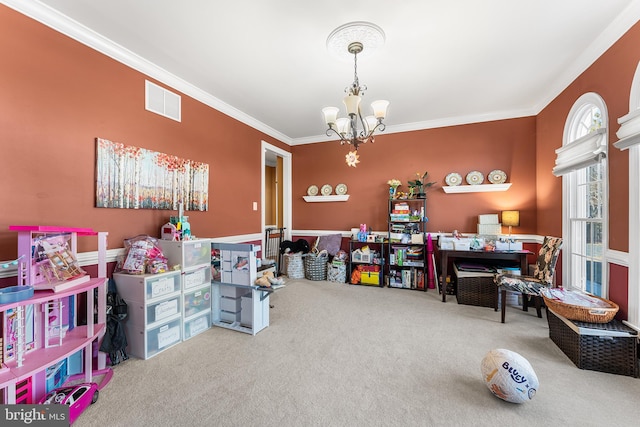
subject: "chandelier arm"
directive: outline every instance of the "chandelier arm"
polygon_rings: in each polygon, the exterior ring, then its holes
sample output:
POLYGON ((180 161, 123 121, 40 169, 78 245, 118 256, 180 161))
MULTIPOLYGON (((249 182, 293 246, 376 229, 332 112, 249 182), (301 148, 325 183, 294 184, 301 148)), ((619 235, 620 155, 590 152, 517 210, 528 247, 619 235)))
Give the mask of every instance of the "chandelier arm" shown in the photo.
POLYGON ((333 136, 331 132, 332 132, 339 137, 341 145, 345 143, 349 143, 349 141, 347 140, 338 132, 332 127, 330 127, 325 131, 326 136, 331 137, 333 136))

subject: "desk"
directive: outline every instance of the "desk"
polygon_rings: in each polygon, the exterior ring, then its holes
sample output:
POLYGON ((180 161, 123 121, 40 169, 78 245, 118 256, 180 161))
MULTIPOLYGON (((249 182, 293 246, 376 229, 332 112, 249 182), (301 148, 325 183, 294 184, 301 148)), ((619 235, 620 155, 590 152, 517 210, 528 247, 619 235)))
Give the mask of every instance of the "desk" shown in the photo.
POLYGON ((442 302, 446 302, 446 278, 448 274, 448 264, 449 260, 462 259, 470 259, 496 261, 519 261, 522 274, 526 276, 528 265, 527 260, 527 256, 533 252, 527 251, 477 251, 471 250, 467 251, 440 249, 439 251, 441 268, 440 272, 442 279, 440 283, 440 287, 442 294, 442 302))

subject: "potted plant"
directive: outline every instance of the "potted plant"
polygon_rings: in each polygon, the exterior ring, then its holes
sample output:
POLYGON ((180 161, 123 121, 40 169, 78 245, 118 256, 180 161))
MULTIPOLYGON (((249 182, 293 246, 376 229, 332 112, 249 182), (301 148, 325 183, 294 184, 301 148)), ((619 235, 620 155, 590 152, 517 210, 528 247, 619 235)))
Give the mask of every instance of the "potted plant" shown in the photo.
POLYGON ((426 197, 425 189, 433 186, 436 182, 426 182, 427 177, 428 175, 427 170, 424 174, 416 173, 416 180, 409 180, 408 183, 409 186, 413 195, 418 198, 422 198, 426 197))

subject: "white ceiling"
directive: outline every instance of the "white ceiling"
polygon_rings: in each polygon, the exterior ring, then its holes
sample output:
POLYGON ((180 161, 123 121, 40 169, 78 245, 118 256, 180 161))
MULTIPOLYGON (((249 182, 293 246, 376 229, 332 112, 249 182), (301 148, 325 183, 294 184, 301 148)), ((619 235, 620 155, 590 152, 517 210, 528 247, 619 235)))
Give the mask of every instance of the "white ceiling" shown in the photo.
POLYGON ((640 18, 640 0, 449 0, 351 0, 239 0, 227 1, 205 0, 43 0, 39 1, 1 0, 6 4, 63 32, 167 84, 291 145, 328 140, 320 111, 322 107, 331 105, 342 107, 343 89, 353 81, 353 60, 339 60, 326 51, 326 39, 333 29, 350 21, 369 21, 383 28, 387 43, 371 57, 358 59, 359 81, 369 87, 364 98, 365 105, 378 98, 390 100, 386 132, 394 132, 531 115, 535 115, 640 18))

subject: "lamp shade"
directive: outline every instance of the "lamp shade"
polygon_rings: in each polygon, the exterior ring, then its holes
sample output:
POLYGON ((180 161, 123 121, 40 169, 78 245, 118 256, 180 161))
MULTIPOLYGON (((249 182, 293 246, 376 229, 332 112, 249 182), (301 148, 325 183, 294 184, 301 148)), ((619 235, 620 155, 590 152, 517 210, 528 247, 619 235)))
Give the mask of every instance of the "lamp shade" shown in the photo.
POLYGON ((358 114, 361 97, 357 95, 347 95, 343 100, 344 103, 346 107, 347 113, 347 114, 352 115, 358 114))
POLYGON ((336 123, 337 117, 339 110, 337 107, 326 107, 322 109, 322 112, 324 116, 325 123, 330 126, 331 125, 336 123))
POLYGON ((350 120, 346 118, 338 118, 336 124, 338 129, 337 130, 338 133, 344 136, 344 135, 348 133, 350 129, 350 120))
POLYGON ((516 210, 513 210, 509 211, 502 211, 502 225, 507 226, 519 226, 520 224, 520 212, 516 210))
POLYGON ((365 118, 365 122, 364 122, 366 126, 365 130, 367 134, 368 133, 371 132, 376 127, 377 123, 377 119, 373 116, 366 116, 365 118))
POLYGON ((389 105, 389 101, 383 100, 377 100, 373 102, 372 102, 371 106, 373 110, 375 118, 378 119, 383 119, 385 118, 387 113, 387 109, 389 105))

